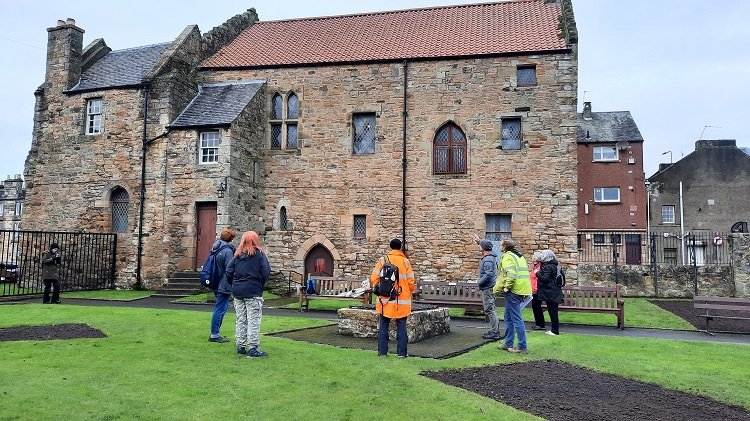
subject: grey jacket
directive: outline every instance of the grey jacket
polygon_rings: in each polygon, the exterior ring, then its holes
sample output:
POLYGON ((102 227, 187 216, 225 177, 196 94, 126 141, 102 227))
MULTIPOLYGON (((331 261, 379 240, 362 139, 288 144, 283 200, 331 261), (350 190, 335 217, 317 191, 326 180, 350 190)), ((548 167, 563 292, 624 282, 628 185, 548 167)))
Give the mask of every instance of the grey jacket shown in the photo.
POLYGON ((227 280, 226 269, 234 256, 235 246, 219 238, 212 246, 211 253, 226 245, 229 245, 223 249, 216 255, 215 264, 215 268, 220 277, 220 282, 216 292, 227 294, 231 294, 232 290, 230 285, 227 280))
POLYGON ((41 257, 42 273, 42 279, 52 279, 59 280, 59 269, 60 265, 57 263, 55 263, 55 255, 52 251, 48 250, 43 253, 41 257))
POLYGON ((480 274, 478 282, 479 289, 491 289, 496 285, 497 269, 497 255, 494 251, 490 251, 486 256, 483 256, 480 262, 480 274))

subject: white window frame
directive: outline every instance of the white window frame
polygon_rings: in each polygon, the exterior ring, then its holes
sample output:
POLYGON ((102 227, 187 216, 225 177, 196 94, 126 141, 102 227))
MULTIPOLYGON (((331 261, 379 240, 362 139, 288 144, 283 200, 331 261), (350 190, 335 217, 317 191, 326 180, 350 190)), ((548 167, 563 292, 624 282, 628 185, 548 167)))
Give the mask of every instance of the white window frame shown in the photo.
POLYGON ((2 217, 4 213, 4 203, 0 203, 0 217, 2 217))
POLYGON ((94 135, 102 133, 103 129, 103 98, 93 98, 87 100, 86 111, 86 135, 94 135))
POLYGON ((667 224, 673 224, 676 222, 675 211, 675 205, 662 205, 661 210, 662 219, 662 223, 667 224), (671 209, 671 220, 668 220, 669 212, 665 212, 665 209, 671 209))
POLYGON ((619 160, 619 153, 615 145, 611 146, 593 146, 593 162, 611 162, 619 160), (608 150, 614 153, 614 155, 612 158, 604 157, 604 150, 608 150))
POLYGON ((594 187, 594 201, 597 203, 620 203, 620 187, 594 187), (613 190, 617 192, 617 199, 605 199, 606 193, 605 191, 613 191, 613 190))
POLYGON ((23 203, 21 202, 16 202, 15 205, 15 215, 16 217, 20 217, 22 215, 23 209, 23 203))
POLYGON ((198 161, 199 165, 210 165, 219 163, 219 148, 221 135, 219 131, 205 131, 199 133, 199 142, 198 161), (209 138, 209 135, 215 135, 215 138, 209 138), (207 142, 215 142, 215 144, 210 144, 207 142))

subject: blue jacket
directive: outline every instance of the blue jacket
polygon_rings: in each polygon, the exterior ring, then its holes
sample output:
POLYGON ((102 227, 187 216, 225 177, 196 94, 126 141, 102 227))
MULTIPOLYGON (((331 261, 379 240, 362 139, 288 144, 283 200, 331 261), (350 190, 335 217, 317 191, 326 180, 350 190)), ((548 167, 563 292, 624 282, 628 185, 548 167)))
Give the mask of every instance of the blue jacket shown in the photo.
POLYGON ((226 245, 228 245, 217 254, 215 260, 215 268, 216 272, 220 277, 220 282, 216 292, 228 294, 231 294, 231 286, 227 281, 226 270, 233 257, 235 250, 235 246, 219 238, 212 246, 211 253, 226 245))
POLYGON ((258 249, 255 254, 251 256, 243 252, 239 257, 233 258, 226 269, 227 280, 232 286, 232 292, 235 298, 241 298, 262 297, 264 286, 270 275, 270 265, 266 255, 258 249))
POLYGON ((480 262, 480 274, 478 282, 478 287, 481 289, 493 288, 496 284, 497 268, 497 255, 494 251, 490 251, 487 255, 483 256, 480 262))

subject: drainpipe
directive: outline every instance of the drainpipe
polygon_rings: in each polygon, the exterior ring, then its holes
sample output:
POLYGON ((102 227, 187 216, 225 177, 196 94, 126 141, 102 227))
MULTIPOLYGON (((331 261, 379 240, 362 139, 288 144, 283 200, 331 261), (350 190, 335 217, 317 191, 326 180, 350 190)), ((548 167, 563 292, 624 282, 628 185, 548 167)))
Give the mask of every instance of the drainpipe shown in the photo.
POLYGON ((146 187, 145 186, 146 164, 146 153, 148 140, 147 135, 148 98, 149 86, 144 84, 143 89, 143 130, 142 145, 141 168, 140 196, 139 205, 139 221, 138 230, 137 253, 136 280, 135 289, 142 289, 143 287, 141 272, 142 266, 143 242, 143 233, 144 211, 146 187))
POLYGON ((407 209, 406 204, 406 187, 407 165, 406 149, 407 147, 407 118, 408 114, 407 107, 407 93, 408 71, 408 61, 404 59, 403 66, 403 71, 404 75, 403 82, 403 100, 402 123, 402 240, 404 244, 404 250, 407 250, 406 246, 406 213, 407 209))
POLYGON ((684 221, 683 198, 683 185, 681 180, 679 183, 679 191, 680 213, 680 234, 681 246, 682 264, 685 265, 686 263, 685 257, 686 253, 685 240, 684 221))

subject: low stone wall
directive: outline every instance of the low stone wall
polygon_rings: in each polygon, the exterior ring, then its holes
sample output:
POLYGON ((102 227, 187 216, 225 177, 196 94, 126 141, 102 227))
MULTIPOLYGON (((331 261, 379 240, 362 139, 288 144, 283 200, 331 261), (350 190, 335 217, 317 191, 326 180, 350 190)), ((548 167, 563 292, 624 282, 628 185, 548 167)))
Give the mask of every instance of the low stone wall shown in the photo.
MULTIPOLYGON (((430 308, 432 309, 414 310, 407 319, 407 334, 409 343, 414 343, 435 336, 450 333, 450 314, 448 308, 430 308)), ((378 326, 378 313, 373 309, 358 307, 338 309, 338 326, 339 334, 367 338, 377 338, 378 326)), ((395 322, 391 322, 389 328, 389 339, 396 341, 396 333, 395 322)))
POLYGON ((750 234, 733 234, 730 236, 732 243, 732 266, 734 269, 734 279, 736 294, 737 297, 750 297, 750 234))

